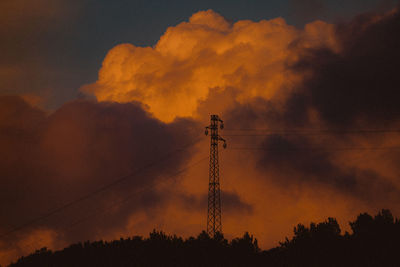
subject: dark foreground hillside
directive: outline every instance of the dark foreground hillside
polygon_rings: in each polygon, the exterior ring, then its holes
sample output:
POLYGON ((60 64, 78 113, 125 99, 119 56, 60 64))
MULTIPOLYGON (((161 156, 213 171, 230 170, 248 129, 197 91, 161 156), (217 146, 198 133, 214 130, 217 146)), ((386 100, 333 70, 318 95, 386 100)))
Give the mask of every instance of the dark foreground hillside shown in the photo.
POLYGON ((247 233, 242 237, 234 239, 229 242, 221 235, 212 239, 204 232, 193 238, 183 239, 179 237, 166 235, 161 232, 153 231, 148 238, 136 237, 108 242, 103 241, 79 243, 59 251, 53 252, 44 248, 26 257, 22 257, 16 263, 9 265, 14 267, 31 266, 145 266, 308 266, 400 266, 400 221, 394 218, 389 210, 383 210, 373 217, 367 214, 360 214, 354 222, 350 222, 352 233, 341 234, 340 228, 336 220, 332 218, 317 224, 311 223, 309 227, 300 224, 294 228, 294 237, 281 243, 278 247, 265 251, 260 250, 255 239, 247 233))

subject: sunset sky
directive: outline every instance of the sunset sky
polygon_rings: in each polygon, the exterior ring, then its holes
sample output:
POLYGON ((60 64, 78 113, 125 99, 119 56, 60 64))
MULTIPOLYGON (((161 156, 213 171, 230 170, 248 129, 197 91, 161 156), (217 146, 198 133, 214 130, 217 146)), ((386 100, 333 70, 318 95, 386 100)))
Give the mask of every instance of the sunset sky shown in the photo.
POLYGON ((228 148, 220 151, 220 169, 222 196, 222 229, 228 239, 248 231, 256 236, 262 249, 270 249, 292 234, 294 225, 336 217, 344 231, 349 231, 348 222, 361 212, 376 213, 378 209, 387 208, 400 217, 400 15, 397 1, 367 0, 204 1, 104 0, 1 0, 0 5, 0 207, 0 264, 5 264, 42 247, 60 249, 74 242, 100 239, 109 240, 136 235, 147 235, 153 228, 187 237, 206 229, 209 137, 204 136, 204 127, 209 124, 210 114, 218 114, 225 122, 225 129, 219 133, 227 140, 228 148))

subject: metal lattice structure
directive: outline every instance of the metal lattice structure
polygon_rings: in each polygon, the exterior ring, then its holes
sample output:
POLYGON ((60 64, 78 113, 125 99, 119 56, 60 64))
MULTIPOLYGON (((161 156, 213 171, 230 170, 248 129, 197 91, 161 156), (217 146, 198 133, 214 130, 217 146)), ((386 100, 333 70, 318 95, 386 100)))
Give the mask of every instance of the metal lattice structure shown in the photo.
POLYGON ((210 147, 210 154, 209 177, 208 204, 207 225, 207 232, 210 237, 214 237, 217 232, 222 233, 221 210, 220 188, 219 175, 218 147, 219 141, 223 141, 223 147, 226 148, 226 142, 223 138, 219 136, 218 131, 219 126, 223 130, 223 121, 216 115, 211 115, 211 121, 210 125, 206 127, 205 133, 207 136, 210 130, 210 136, 211 140, 210 147))

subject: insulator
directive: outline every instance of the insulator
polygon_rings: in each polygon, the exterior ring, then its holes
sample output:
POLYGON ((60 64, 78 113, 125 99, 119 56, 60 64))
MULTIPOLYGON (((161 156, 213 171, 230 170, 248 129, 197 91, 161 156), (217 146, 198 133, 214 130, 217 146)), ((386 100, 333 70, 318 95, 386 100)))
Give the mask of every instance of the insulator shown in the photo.
POLYGON ((224 128, 224 124, 222 122, 220 125, 220 129, 223 129, 224 128))
POLYGON ((206 128, 205 133, 205 135, 208 135, 208 130, 206 128))
POLYGON ((227 145, 224 141, 223 146, 223 148, 226 149, 227 145))

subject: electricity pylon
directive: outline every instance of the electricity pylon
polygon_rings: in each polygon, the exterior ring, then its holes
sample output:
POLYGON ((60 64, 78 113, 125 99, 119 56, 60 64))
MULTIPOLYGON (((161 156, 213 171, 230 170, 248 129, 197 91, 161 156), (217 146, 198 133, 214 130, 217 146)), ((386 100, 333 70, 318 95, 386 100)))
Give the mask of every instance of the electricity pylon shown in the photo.
POLYGON ((211 122, 209 126, 205 127, 205 134, 208 135, 209 129, 211 134, 210 153, 209 178, 208 203, 207 226, 207 232, 210 237, 214 237, 217 232, 222 233, 221 210, 220 188, 219 175, 218 148, 219 141, 223 141, 223 147, 226 148, 226 142, 223 138, 219 136, 218 131, 218 126, 223 130, 224 125, 222 120, 216 115, 211 115, 211 122))

